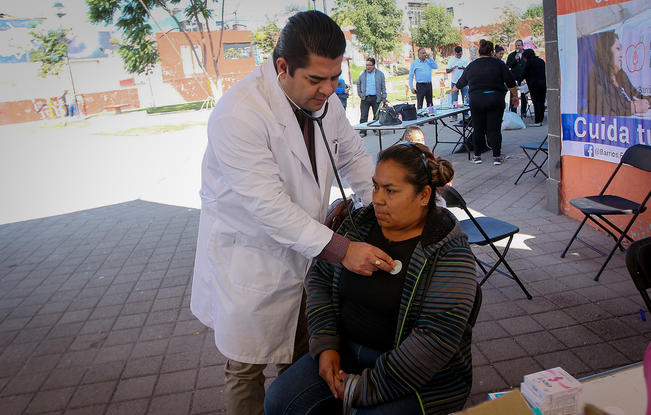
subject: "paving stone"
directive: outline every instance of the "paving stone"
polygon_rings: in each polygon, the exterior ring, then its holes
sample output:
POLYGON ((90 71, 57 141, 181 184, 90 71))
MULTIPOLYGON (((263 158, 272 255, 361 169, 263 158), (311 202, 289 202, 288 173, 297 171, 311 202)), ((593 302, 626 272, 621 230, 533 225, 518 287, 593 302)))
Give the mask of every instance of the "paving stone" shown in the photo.
MULTIPOLYGON (((217 386, 223 386, 225 382, 224 377, 224 365, 204 366, 199 369, 199 371, 196 386, 197 389, 202 389, 217 386)), ((473 365, 476 364, 485 359, 478 350, 476 354, 473 348, 473 365)))
POLYGON ((34 394, 23 394, 23 395, 0 397, 0 407, 2 410, 3 415, 18 415, 23 414, 25 409, 33 398, 34 394))
POLYGON ((471 392, 471 394, 484 393, 499 391, 505 390, 508 386, 499 373, 495 368, 489 365, 485 365, 481 366, 473 366, 473 382, 471 392))
POLYGON ((152 399, 149 409, 148 414, 155 415, 175 415, 188 413, 191 403, 192 397, 192 393, 189 392, 185 393, 161 396, 157 396, 152 399))
POLYGON ((154 393, 156 395, 161 395, 189 391, 194 390, 197 377, 197 370, 187 370, 183 371, 160 374, 154 393))
POLYGON ((534 314, 533 313, 532 318, 542 325, 546 329, 552 329, 561 327, 565 327, 577 324, 577 322, 565 312, 561 310, 555 310, 542 313, 534 314))
POLYGON ((476 343, 478 347, 490 362, 494 362, 502 360, 515 359, 513 358, 523 357, 527 355, 526 351, 511 338, 503 338, 501 339, 484 341, 476 343))
POLYGON ((59 369, 50 373, 46 381, 42 385, 43 390, 64 388, 65 387, 77 386, 80 382, 87 369, 84 367, 72 367, 74 368, 59 369))
POLYGON ((207 412, 219 412, 225 410, 225 400, 223 387, 214 387, 195 391, 191 409, 191 414, 197 414, 207 412))
POLYGON ((163 356, 153 356, 136 359, 131 359, 127 362, 126 366, 122 375, 123 378, 138 377, 149 375, 158 374, 160 368, 163 360, 163 356))
POLYGON ((36 394, 26 410, 25 414, 34 414, 38 413, 65 409, 68 401, 74 391, 74 388, 64 388, 62 389, 57 389, 45 391, 41 391, 36 394))
POLYGON ((148 341, 144 341, 136 343, 132 351, 131 358, 136 358, 148 356, 153 356, 160 355, 164 354, 168 344, 169 339, 162 339, 160 340, 148 341))
POLYGON ((504 327, 507 332, 512 335, 517 335, 527 333, 542 331, 544 328, 531 317, 527 315, 524 316, 522 316, 505 319, 500 319, 499 324, 504 327))
POLYGON ((113 400, 118 401, 149 397, 152 395, 157 376, 146 376, 144 377, 139 377, 121 380, 113 397, 113 400))
POLYGON ((634 330, 616 318, 612 318, 585 323, 584 325, 601 338, 605 340, 613 340, 633 336, 637 334, 634 330))
POLYGON ((495 363, 494 366, 509 386, 514 387, 518 387, 523 380, 525 375, 545 369, 540 364, 530 357, 521 358, 503 361, 495 363))
POLYGON ((133 400, 121 402, 113 402, 109 404, 107 408, 106 415, 142 415, 146 414, 147 408, 149 404, 149 399, 140 399, 136 400, 133 400))
POLYGON ((630 361, 613 347, 607 343, 599 343, 591 345, 574 348, 573 351, 581 360, 585 361, 590 368, 594 370, 599 370, 608 369, 623 365, 630 361))
POLYGON ((48 372, 41 372, 37 373, 22 375, 14 377, 10 380, 0 395, 1 396, 25 394, 38 391, 48 375, 48 372))
POLYGON ((561 350, 565 348, 564 344, 557 340, 554 336, 550 336, 548 332, 544 331, 543 332, 523 334, 514 338, 514 339, 529 355, 533 356, 550 352, 561 350))
POLYGON ((100 363, 95 363, 89 366, 83 378, 82 383, 85 384, 109 381, 110 380, 115 380, 119 379, 124 367, 125 367, 126 361, 110 361, 112 362, 100 363))
POLYGON ((579 323, 585 323, 591 321, 612 317, 610 313, 607 312, 597 305, 595 304, 589 303, 567 308, 562 310, 573 318, 579 323))
POLYGON ((64 415, 92 415, 103 414, 105 410, 106 406, 105 404, 101 404, 97 405, 93 405, 84 407, 73 408, 67 409, 64 413, 64 415))
POLYGON ((75 392, 69 404, 70 407, 77 407, 94 405, 99 404, 104 404, 109 402, 114 391, 117 383, 116 381, 109 381, 111 382, 96 383, 79 386, 75 392))
POLYGON ((199 356, 195 351, 180 353, 168 354, 165 356, 161 370, 162 373, 168 372, 172 372, 181 370, 192 369, 198 367, 200 361, 199 356))

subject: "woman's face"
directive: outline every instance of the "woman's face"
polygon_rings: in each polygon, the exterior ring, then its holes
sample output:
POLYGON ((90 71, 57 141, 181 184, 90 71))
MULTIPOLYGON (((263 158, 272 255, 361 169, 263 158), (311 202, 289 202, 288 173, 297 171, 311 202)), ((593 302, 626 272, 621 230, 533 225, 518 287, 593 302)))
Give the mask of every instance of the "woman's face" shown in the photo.
POLYGON ((502 50, 498 52, 497 52, 495 56, 499 59, 502 60, 505 53, 506 52, 502 50))
POLYGON ((384 160, 377 165, 373 179, 374 188, 373 193, 373 204, 378 223, 382 229, 397 231, 413 227, 421 221, 426 210, 431 192, 430 187, 426 187, 423 191, 417 194, 414 186, 406 180, 407 170, 400 164, 392 160, 384 160))
POLYGON ((622 69, 623 59, 622 47, 619 39, 615 38, 615 41, 611 48, 612 55, 613 61, 612 60, 613 69, 613 73, 617 73, 622 69))

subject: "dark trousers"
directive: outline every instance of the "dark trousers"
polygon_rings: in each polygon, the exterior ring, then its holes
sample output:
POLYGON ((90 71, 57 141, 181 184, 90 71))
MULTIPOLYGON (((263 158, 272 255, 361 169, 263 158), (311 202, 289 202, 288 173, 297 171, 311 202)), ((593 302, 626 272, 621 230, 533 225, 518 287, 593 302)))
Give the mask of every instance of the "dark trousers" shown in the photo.
POLYGON ((534 112, 535 116, 534 121, 536 123, 542 123, 544 116, 545 103, 546 95, 546 88, 539 88, 531 89, 530 87, 530 93, 532 101, 534 108, 534 112))
MULTIPOLYGON (((368 122, 369 109, 372 109, 372 117, 374 121, 379 105, 376 95, 367 95, 361 102, 361 112, 360 123, 368 122)), ((366 130, 360 130, 360 133, 366 133, 366 130)))
MULTIPOLYGON (((522 117, 526 117, 526 112, 528 99, 526 94, 520 94, 520 113, 522 117)), ((510 101, 509 108, 511 112, 517 112, 515 107, 513 106, 512 101, 513 94, 511 92, 510 94, 510 101)))
POLYGON ((473 143, 475 156, 481 156, 481 150, 484 146, 485 137, 493 153, 493 157, 499 157, 501 154, 501 146, 502 142, 501 127, 503 113, 505 108, 504 93, 500 92, 485 93, 481 92, 476 92, 470 94, 470 106, 473 128, 473 143))
POLYGON ((421 109, 423 106, 423 99, 425 98, 428 107, 432 105, 432 83, 430 82, 422 83, 417 81, 416 85, 417 101, 417 109, 421 109))

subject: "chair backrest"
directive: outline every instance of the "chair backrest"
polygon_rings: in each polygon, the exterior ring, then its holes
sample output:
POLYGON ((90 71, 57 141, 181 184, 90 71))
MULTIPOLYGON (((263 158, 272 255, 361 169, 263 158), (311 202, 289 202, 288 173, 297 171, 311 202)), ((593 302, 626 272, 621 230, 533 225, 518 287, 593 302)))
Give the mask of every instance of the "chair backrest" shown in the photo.
POLYGON ((648 172, 651 172, 651 146, 641 144, 637 144, 628 148, 622 157, 621 163, 630 165, 637 168, 642 169, 648 172))
POLYGON ((651 288, 651 237, 648 237, 634 242, 628 247, 626 255, 626 264, 630 274, 633 279, 636 286, 640 289, 647 289, 651 288))
POLYGON ((466 208, 466 204, 464 200, 460 194, 452 187, 448 185, 438 188, 440 194, 444 199, 448 207, 457 207, 461 208, 465 210, 466 208))
POLYGON ((642 169, 648 172, 651 171, 651 146, 641 144, 637 144, 630 147, 626 150, 617 166, 601 191, 599 195, 603 195, 615 176, 618 172, 623 164, 630 165, 637 168, 642 169))

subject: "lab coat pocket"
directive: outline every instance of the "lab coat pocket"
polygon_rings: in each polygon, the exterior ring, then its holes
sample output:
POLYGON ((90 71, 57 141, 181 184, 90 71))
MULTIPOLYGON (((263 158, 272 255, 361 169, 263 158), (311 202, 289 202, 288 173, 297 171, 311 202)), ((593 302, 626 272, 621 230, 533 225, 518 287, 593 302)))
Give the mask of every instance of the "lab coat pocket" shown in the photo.
POLYGON ((262 295, 268 295, 277 289, 283 276, 289 276, 290 271, 282 260, 285 256, 281 248, 260 245, 244 240, 237 239, 233 251, 229 273, 229 277, 231 284, 245 291, 262 295))

